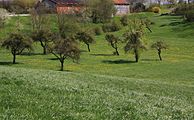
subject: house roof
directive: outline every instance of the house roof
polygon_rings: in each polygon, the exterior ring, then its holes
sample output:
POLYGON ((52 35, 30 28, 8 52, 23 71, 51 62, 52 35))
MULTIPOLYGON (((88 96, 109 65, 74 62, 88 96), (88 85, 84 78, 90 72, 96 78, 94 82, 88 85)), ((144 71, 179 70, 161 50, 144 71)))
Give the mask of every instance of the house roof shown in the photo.
POLYGON ((130 3, 126 1, 128 0, 114 0, 114 4, 119 5, 128 5, 130 3))
POLYGON ((81 4, 80 0, 49 0, 52 2, 59 5, 66 5, 69 4, 67 5, 74 4, 81 4))
MULTIPOLYGON (((80 1, 82 0, 48 0, 50 1, 54 3, 55 4, 62 5, 66 5, 69 4, 67 5, 73 4, 71 5, 76 4, 84 4, 80 1)), ((113 0, 114 4, 119 5, 127 5, 130 3, 126 1, 128 0, 113 0)))

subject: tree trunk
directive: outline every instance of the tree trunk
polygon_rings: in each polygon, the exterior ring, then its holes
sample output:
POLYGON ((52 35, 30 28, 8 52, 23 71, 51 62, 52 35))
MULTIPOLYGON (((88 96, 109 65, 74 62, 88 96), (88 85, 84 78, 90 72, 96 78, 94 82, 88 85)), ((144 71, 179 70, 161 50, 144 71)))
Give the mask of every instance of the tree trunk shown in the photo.
POLYGON ((60 71, 64 71, 64 61, 62 60, 60 60, 61 64, 61 68, 60 71))
POLYGON ((135 58, 136 62, 139 62, 139 54, 137 49, 134 50, 135 58))
POLYGON ((43 54, 46 55, 47 54, 46 45, 47 44, 44 44, 41 40, 40 42, 43 49, 43 54))
POLYGON ((145 27, 151 32, 152 34, 152 31, 149 27, 145 27))
POLYGON ((90 50, 90 46, 91 45, 87 44, 88 52, 92 51, 90 50))
POLYGON ((116 52, 116 55, 119 56, 118 48, 115 48, 116 52))
POLYGON ((47 53, 46 47, 44 45, 43 50, 43 54, 46 55, 47 53))
POLYGON ((97 17, 95 12, 93 12, 92 15, 92 21, 93 23, 97 23, 97 17))
POLYGON ((13 54, 13 64, 16 64, 16 54, 13 54))
POLYGON ((158 55, 161 62, 162 61, 161 52, 160 48, 158 51, 158 55))

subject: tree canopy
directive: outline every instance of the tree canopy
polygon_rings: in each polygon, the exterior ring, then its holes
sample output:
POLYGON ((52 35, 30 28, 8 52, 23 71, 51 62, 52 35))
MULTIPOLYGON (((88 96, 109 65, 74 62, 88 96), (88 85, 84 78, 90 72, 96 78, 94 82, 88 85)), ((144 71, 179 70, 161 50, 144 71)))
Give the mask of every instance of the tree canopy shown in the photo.
POLYGON ((16 55, 20 55, 25 49, 32 50, 32 40, 23 35, 24 34, 18 33, 11 33, 8 38, 5 39, 2 45, 2 47, 6 48, 6 49, 10 50, 13 56, 13 64, 17 63, 16 62, 16 55))
POLYGON ((64 61, 68 58, 70 58, 74 60, 79 60, 80 56, 80 50, 78 46, 78 43, 72 38, 65 38, 59 37, 59 38, 55 40, 51 46, 49 48, 50 52, 59 60, 61 64, 61 69, 59 70, 63 71, 64 69, 64 61))
POLYGON ((152 48, 157 50, 158 51, 158 55, 161 62, 162 60, 162 56, 161 55, 162 49, 167 49, 168 47, 168 46, 165 42, 161 41, 156 41, 158 42, 153 43, 151 47, 152 48))
POLYGON ((140 57, 140 50, 145 49, 146 49, 146 48, 142 40, 142 37, 143 35, 141 31, 133 31, 129 32, 128 34, 126 34, 125 38, 127 42, 127 43, 124 48, 125 52, 128 53, 126 52, 130 52, 132 51, 135 56, 135 61, 138 62, 140 57))
POLYGON ((116 49, 115 50, 114 54, 117 55, 119 55, 118 48, 118 44, 120 40, 120 39, 112 34, 107 34, 105 37, 105 38, 109 44, 110 44, 112 48, 116 49))
POLYGON ((41 45, 43 49, 43 53, 44 55, 47 54, 47 47, 48 43, 52 41, 53 40, 55 35, 49 30, 45 29, 40 29, 42 30, 37 30, 32 33, 32 39, 36 42, 40 42, 41 45))
POLYGON ((87 0, 87 5, 89 6, 87 6, 89 10, 88 11, 93 23, 97 23, 104 22, 102 23, 109 21, 116 12, 116 10, 114 6, 113 0, 94 0, 90 1, 92 0, 87 0))
POLYGON ((95 41, 93 37, 93 36, 86 32, 78 32, 76 36, 77 39, 82 42, 86 44, 89 52, 91 51, 90 48, 90 44, 94 43, 95 41))

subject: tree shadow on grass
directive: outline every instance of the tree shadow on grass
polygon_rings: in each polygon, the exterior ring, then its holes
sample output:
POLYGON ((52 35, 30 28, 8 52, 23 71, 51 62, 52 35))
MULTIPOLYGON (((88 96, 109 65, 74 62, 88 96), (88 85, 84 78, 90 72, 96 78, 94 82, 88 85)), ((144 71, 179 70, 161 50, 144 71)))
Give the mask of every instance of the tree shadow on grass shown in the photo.
POLYGON ((80 50, 81 53, 89 52, 87 50, 80 50))
POLYGON ((154 61, 159 61, 159 59, 141 59, 141 61, 151 62, 154 61))
POLYGON ((177 22, 172 22, 168 24, 163 24, 159 26, 161 27, 170 26, 174 26, 183 25, 187 23, 188 22, 182 21, 175 21, 177 22))
POLYGON ((23 56, 32 56, 41 55, 45 55, 42 53, 34 53, 24 52, 20 55, 23 56))
POLYGON ((0 65, 6 65, 4 66, 9 65, 11 65, 21 64, 23 63, 19 63, 17 62, 14 64, 11 62, 0 62, 0 65))
POLYGON ((58 70, 56 71, 63 72, 72 73, 74 71, 70 70, 66 70, 60 71, 62 70, 58 70))
POLYGON ((55 61, 60 59, 57 58, 48 58, 48 60, 52 60, 55 61))
POLYGON ((186 24, 188 22, 182 21, 179 22, 175 21, 177 22, 172 22, 168 25, 171 26, 176 26, 182 24, 186 24))
POLYGON ((123 64, 136 63, 135 61, 123 60, 104 60, 101 62, 111 64, 123 64))
POLYGON ((91 54, 89 55, 96 56, 114 56, 116 55, 110 54, 91 54))

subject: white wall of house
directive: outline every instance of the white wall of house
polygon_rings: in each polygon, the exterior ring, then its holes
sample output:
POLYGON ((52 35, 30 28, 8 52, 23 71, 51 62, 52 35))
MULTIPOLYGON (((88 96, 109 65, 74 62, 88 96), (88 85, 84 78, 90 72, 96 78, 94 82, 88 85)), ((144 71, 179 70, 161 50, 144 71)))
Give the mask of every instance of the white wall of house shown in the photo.
POLYGON ((119 15, 126 14, 130 13, 130 5, 115 5, 115 7, 117 11, 117 13, 115 14, 119 15))

